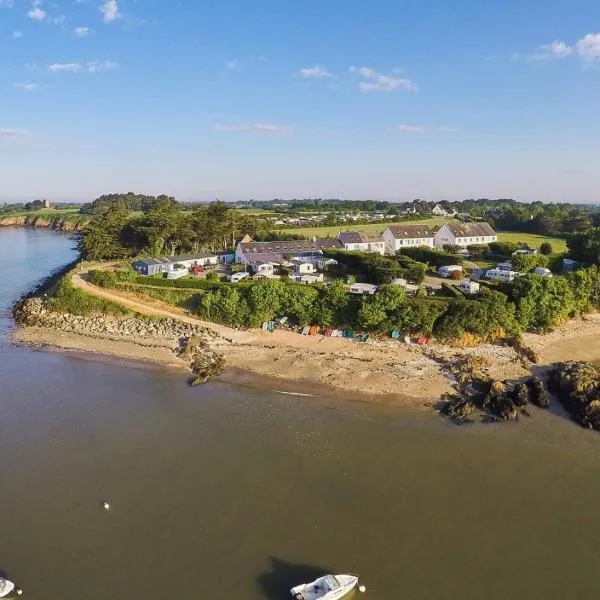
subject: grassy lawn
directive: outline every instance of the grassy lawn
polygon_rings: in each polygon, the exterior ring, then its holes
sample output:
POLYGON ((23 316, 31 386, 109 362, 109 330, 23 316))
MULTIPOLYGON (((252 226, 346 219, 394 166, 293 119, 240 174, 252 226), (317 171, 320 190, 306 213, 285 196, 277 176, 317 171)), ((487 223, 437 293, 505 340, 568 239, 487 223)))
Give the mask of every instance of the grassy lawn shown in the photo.
POLYGON ((9 214, 15 215, 38 216, 44 217, 70 216, 79 214, 79 208, 43 208, 38 210, 25 210, 15 211, 9 214))
POLYGON ((549 242, 552 246, 554 253, 562 253, 566 251, 566 240, 558 238, 549 237, 535 234, 515 232, 498 232, 499 241, 513 242, 526 244, 533 248, 539 248, 542 243, 549 242))
MULTIPOLYGON (((280 229, 277 232, 298 234, 309 237, 315 236, 323 238, 326 237, 335 237, 339 232, 354 231, 372 234, 382 233, 388 225, 397 225, 401 223, 382 222, 382 223, 359 224, 345 223, 346 224, 327 227, 308 227, 302 228, 280 229)), ((429 219, 404 222, 411 225, 427 224, 431 227, 438 227, 448 220, 442 217, 434 217, 429 219)))

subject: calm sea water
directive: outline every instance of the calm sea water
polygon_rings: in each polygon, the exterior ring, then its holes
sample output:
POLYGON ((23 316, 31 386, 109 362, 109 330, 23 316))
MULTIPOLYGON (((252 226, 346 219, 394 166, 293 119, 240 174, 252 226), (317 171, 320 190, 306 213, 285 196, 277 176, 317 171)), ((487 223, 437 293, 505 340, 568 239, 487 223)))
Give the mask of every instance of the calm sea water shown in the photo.
POLYGON ((17 229, 0 231, 0 255, 4 267, 0 283, 0 569, 19 583, 31 600, 138 600, 156 598, 203 600, 274 600, 286 598, 289 586, 329 571, 359 573, 372 600, 423 599, 571 599, 595 597, 600 585, 600 438, 559 417, 536 411, 533 418, 515 425, 454 428, 430 415, 417 415, 386 407, 321 399, 296 398, 217 383, 190 389, 179 374, 62 353, 34 351, 10 345, 9 304, 53 268, 73 258, 73 241, 50 232, 17 229), (113 505, 108 514, 100 506, 105 499, 113 505))

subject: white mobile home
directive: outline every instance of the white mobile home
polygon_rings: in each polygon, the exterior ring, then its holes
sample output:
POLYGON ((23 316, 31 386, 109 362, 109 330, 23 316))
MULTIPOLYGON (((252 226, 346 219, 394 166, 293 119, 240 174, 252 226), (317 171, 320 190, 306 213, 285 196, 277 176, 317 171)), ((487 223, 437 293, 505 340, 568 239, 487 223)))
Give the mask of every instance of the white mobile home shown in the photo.
POLYGON ((236 283, 250 276, 248 272, 240 271, 242 272, 233 273, 233 274, 229 276, 229 281, 232 283, 236 283))
POLYGON ((372 295, 376 293, 378 287, 375 285, 364 283, 355 283, 350 286, 349 291, 351 293, 360 295, 364 294, 368 294, 372 295))
POLYGON ((499 269, 491 269, 487 271, 485 276, 487 280, 488 279, 495 281, 512 282, 518 275, 518 273, 514 271, 508 271, 499 269))
POLYGON ((480 289, 480 285, 478 282, 472 281, 469 279, 465 279, 459 283, 457 287, 464 292, 468 294, 475 294, 479 293, 480 289))
POLYGON ((537 267, 534 269, 534 273, 540 275, 544 277, 552 277, 553 275, 550 269, 542 267, 537 267))

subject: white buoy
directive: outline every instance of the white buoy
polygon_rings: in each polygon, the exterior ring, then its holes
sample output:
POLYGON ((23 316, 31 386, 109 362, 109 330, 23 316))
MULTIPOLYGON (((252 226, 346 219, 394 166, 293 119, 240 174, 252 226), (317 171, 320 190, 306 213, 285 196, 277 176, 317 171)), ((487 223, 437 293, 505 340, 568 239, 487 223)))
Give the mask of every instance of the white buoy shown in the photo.
POLYGON ((23 593, 22 589, 18 588, 17 591, 16 589, 17 595, 22 595, 23 593))
POLYGON ((104 502, 103 506, 106 511, 109 511, 110 509, 111 508, 109 503, 108 502, 104 502))
POLYGON ((366 586, 364 585, 360 585, 358 589, 359 589, 359 592, 364 593, 366 590, 366 586))

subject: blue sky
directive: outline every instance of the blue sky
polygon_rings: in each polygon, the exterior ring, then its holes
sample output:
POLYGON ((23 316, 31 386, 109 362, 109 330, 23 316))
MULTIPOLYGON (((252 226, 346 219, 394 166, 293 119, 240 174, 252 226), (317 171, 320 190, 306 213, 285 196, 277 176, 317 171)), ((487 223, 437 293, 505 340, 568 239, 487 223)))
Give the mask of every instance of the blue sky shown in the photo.
POLYGON ((88 200, 108 192, 170 193, 183 200, 313 197, 375 198, 393 200, 481 197, 512 197, 523 200, 600 202, 600 1, 591 0, 302 0, 0 0, 0 199, 88 200))

